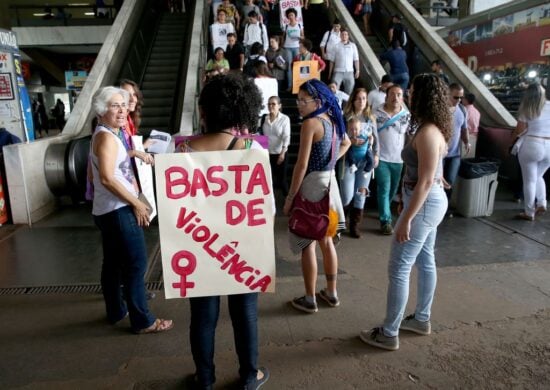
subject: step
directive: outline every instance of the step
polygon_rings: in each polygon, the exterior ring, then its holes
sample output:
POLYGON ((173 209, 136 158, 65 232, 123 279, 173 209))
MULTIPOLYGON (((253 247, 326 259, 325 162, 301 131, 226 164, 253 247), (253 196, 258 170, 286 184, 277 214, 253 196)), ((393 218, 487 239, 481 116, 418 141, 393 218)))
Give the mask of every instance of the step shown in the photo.
POLYGON ((165 116, 168 118, 170 118, 172 114, 172 109, 171 105, 166 105, 164 106, 159 106, 155 107, 149 106, 144 106, 142 110, 142 118, 147 117, 158 117, 165 116))
POLYGON ((175 78, 177 75, 176 73, 168 72, 146 72, 144 78, 144 82, 166 81, 170 81, 174 82, 175 78))
POLYGON ((169 67, 173 66, 178 67, 180 62, 180 58, 172 57, 173 58, 152 59, 149 60, 147 67, 169 67))
POLYGON ((179 64, 181 53, 166 52, 164 53, 156 52, 158 53, 152 53, 150 58, 155 61, 158 60, 177 60, 179 64))
POLYGON ((165 81, 147 81, 142 83, 142 89, 144 90, 148 90, 152 89, 157 90, 173 90, 175 86, 174 80, 167 80, 165 81))
POLYGON ((173 74, 177 73, 179 69, 179 65, 163 66, 151 66, 149 63, 149 67, 148 65, 145 70, 145 74, 164 73, 168 73, 173 74))
POLYGON ((166 116, 152 116, 148 117, 142 117, 142 120, 141 125, 144 127, 151 127, 159 129, 159 127, 167 128, 170 120, 170 118, 166 116))
POLYGON ((162 107, 171 106, 173 101, 173 96, 157 97, 153 97, 149 96, 146 101, 144 108, 155 107, 162 107))
POLYGON ((160 46, 154 45, 151 52, 151 56, 155 56, 159 54, 163 54, 180 55, 180 54, 182 50, 182 45, 171 46, 160 46))
POLYGON ((142 87, 142 91, 144 98, 145 102, 147 105, 148 99, 157 98, 161 98, 165 99, 169 98, 172 99, 174 94, 174 88, 168 89, 143 89, 142 87))

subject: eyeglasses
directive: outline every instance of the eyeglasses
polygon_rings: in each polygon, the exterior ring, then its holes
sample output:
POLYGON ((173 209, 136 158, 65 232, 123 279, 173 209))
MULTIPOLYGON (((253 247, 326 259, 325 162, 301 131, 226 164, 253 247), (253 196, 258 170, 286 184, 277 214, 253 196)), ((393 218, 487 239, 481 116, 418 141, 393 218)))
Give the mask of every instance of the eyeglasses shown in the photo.
POLYGON ((276 106, 279 104, 277 103, 268 103, 268 106, 276 106))
POLYGON ((124 103, 120 104, 116 103, 115 104, 111 104, 109 105, 109 109, 113 111, 125 110, 127 109, 127 105, 124 103))
POLYGON ((463 96, 453 96, 453 99, 458 100, 464 99, 463 98, 463 96))
POLYGON ((315 101, 317 99, 297 99, 296 102, 297 105, 306 105, 307 103, 315 101))

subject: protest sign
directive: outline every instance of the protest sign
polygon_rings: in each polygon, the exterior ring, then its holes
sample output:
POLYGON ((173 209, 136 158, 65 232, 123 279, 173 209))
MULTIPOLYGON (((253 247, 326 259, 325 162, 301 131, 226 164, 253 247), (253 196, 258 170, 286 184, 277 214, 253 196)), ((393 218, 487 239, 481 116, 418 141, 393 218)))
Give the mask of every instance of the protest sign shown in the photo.
POLYGON ((289 22, 285 14, 287 10, 292 8, 296 10, 297 14, 296 19, 298 24, 300 24, 302 29, 304 28, 302 13, 301 0, 284 0, 279 2, 280 10, 280 22, 282 30, 284 31, 286 30, 286 26, 289 22))
POLYGON ((273 292, 275 288, 275 262, 273 224, 274 211, 272 183, 268 152, 264 150, 252 149, 246 150, 181 153, 156 155, 155 165, 161 250, 166 299, 259 292, 273 292))
MULTIPOLYGON (((149 222, 157 215, 157 213, 154 190, 153 173, 151 165, 146 163, 138 158, 134 158, 138 179, 142 195, 146 200, 148 205, 151 209, 149 215, 149 222)), ((142 141, 142 136, 131 136, 132 142, 134 150, 145 152, 142 141)))
POLYGON ((293 86, 292 93, 294 94, 298 93, 300 85, 313 78, 320 79, 320 73, 318 70, 318 61, 294 61, 293 64, 293 86))

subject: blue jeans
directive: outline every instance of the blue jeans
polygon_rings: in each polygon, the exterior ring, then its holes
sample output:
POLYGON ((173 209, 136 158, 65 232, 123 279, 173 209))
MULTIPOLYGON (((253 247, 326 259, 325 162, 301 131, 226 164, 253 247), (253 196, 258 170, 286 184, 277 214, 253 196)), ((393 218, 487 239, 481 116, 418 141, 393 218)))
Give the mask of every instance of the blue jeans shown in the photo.
MULTIPOLYGON (((190 334, 190 339, 193 358, 196 366, 196 372, 199 384, 203 386, 212 385, 215 381, 214 348, 215 332, 219 315, 220 296, 210 296, 208 297, 190 298, 191 315, 190 334)), ((243 386, 257 377, 258 342, 257 319, 257 293, 246 294, 228 295, 228 301, 229 311, 233 328, 235 346, 239 361, 239 373, 243 386)))
POLYGON ((406 91, 408 87, 410 77, 408 73, 404 72, 405 73, 395 74, 391 74, 392 83, 397 84, 401 87, 403 91, 406 91))
POLYGON ((357 171, 351 174, 349 161, 345 158, 344 172, 341 182, 341 186, 340 186, 342 202, 343 206, 348 206, 353 201, 353 207, 356 208, 363 209, 365 204, 366 196, 367 195, 370 182, 372 175, 372 171, 368 172, 363 172, 366 162, 356 163, 357 171), (367 192, 364 194, 357 189, 365 188, 367 192))
POLYGON ((292 80, 293 68, 292 66, 294 58, 299 54, 299 48, 285 48, 286 53, 286 57, 285 59, 288 65, 287 72, 287 85, 289 89, 292 88, 292 80))
POLYGON ((94 220, 101 232, 103 248, 103 260, 101 276, 102 290, 105 302, 108 320, 112 323, 119 322, 128 312, 132 329, 136 331, 146 328, 152 325, 156 318, 148 310, 145 292, 144 277, 147 265, 146 249, 143 231, 138 224, 132 209, 129 205, 103 215, 94 216, 94 220))
POLYGON ((380 224, 391 223, 392 219, 391 211, 390 207, 392 199, 396 195, 401 177, 403 163, 393 163, 382 161, 380 161, 378 166, 375 171, 377 186, 377 196, 380 224))
MULTIPOLYGON (((434 184, 431 189, 424 203, 411 222, 410 235, 410 240, 400 244, 393 238, 388 269, 389 279, 389 285, 387 299, 387 311, 383 327, 385 336, 397 336, 404 313, 408 299, 411 268, 415 263, 418 271, 417 292, 417 303, 415 311, 415 318, 420 321, 426 321, 430 319, 432 303, 436 286, 437 278, 434 250, 437 228, 443 219, 447 208, 447 199, 441 184, 434 184)), ((403 188, 403 198, 405 210, 409 205, 412 190, 403 188)))
POLYGON ((454 183, 458 174, 459 168, 460 168, 461 158, 460 156, 455 156, 453 157, 445 157, 443 160, 443 175, 445 179, 451 186, 451 188, 446 190, 447 197, 450 201, 452 192, 452 186, 454 183))

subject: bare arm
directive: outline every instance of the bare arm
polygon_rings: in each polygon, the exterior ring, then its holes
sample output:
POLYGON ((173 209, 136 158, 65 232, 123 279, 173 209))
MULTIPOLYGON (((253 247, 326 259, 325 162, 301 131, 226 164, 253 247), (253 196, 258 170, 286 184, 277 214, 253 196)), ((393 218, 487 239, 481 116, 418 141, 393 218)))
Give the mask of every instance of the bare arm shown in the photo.
POLYGON ((288 196, 287 196, 283 210, 286 216, 289 213, 292 205, 293 198, 299 190, 301 186, 306 173, 309 159, 311 152, 314 134, 316 129, 323 125, 317 120, 313 118, 304 121, 301 128, 300 133, 299 149, 296 164, 295 164, 288 196))
POLYGON ((340 146, 338 152, 337 159, 340 159, 347 151, 351 145, 351 141, 348 135, 346 134, 345 134, 343 139, 340 144, 340 146))
POLYGON ((134 209, 134 213, 138 222, 139 226, 149 226, 149 216, 147 206, 127 190, 114 176, 117 152, 118 152, 118 146, 114 139, 106 133, 96 135, 94 142, 94 153, 98 158, 98 164, 99 178, 102 184, 105 188, 123 201, 129 204, 134 209))
POLYGON ((411 222, 425 202, 434 181, 434 176, 439 162, 443 147, 444 140, 442 135, 436 125, 428 124, 417 134, 414 144, 418 154, 418 180, 415 186, 408 206, 403 212, 396 227, 395 232, 396 240, 400 243, 410 240, 410 226, 411 222))
POLYGON ((511 134, 514 139, 522 135, 526 132, 527 128, 527 123, 522 121, 519 121, 518 119, 516 128, 513 130, 511 134))

